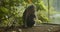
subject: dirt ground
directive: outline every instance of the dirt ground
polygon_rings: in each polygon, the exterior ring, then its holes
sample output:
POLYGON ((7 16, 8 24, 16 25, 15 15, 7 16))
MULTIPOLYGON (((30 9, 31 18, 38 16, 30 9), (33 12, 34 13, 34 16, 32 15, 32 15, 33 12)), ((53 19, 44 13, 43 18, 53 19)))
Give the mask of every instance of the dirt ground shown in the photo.
POLYGON ((14 27, 8 29, 6 28, 0 28, 0 32, 60 32, 60 25, 56 25, 48 24, 40 24, 42 25, 31 27, 33 28, 24 28, 26 29, 17 27, 14 28, 14 27))

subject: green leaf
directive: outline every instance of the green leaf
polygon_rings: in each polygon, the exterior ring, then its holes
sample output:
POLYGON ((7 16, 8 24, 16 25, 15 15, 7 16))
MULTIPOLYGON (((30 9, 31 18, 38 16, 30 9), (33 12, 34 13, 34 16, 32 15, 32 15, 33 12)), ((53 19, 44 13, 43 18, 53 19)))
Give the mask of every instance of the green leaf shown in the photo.
POLYGON ((8 13, 9 11, 10 10, 4 7, 0 7, 1 11, 5 13, 8 13))

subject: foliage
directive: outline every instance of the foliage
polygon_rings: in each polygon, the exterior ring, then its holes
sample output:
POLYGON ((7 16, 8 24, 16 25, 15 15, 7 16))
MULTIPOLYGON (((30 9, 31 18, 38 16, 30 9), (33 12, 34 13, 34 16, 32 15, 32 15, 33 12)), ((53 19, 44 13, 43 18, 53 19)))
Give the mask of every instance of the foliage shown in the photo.
MULTIPOLYGON (((0 6, 0 22, 1 26, 10 26, 14 23, 12 22, 16 23, 14 22, 19 22, 20 19, 18 18, 22 18, 17 16, 19 14, 17 8, 19 6, 20 0, 1 0, 0 3, 1 1, 0 6), (16 20, 15 21, 15 19, 16 19, 16 20)), ((21 22, 21 21, 20 20, 20 22, 21 22)))
POLYGON ((47 18, 47 6, 44 5, 44 2, 42 0, 0 0, 0 25, 1 27, 11 26, 11 25, 15 25, 15 26, 21 26, 23 21, 22 21, 22 15, 23 15, 24 10, 26 9, 27 6, 33 3, 34 5, 36 5, 36 9, 37 9, 37 17, 38 17, 38 19, 37 22, 41 21, 40 22, 47 22, 48 21, 48 18, 47 18), (39 21, 38 20, 39 20, 39 21))

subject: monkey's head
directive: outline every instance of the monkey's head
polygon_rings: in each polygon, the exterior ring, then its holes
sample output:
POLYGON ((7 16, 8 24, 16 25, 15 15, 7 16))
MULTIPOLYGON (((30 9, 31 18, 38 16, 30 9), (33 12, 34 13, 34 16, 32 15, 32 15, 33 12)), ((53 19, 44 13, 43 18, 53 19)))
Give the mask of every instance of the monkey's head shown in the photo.
POLYGON ((36 7, 33 5, 31 5, 27 7, 29 8, 27 9, 31 10, 35 10, 36 7))
POLYGON ((31 13, 35 13, 36 9, 35 11, 36 7, 33 5, 29 5, 31 6, 28 6, 26 10, 31 13))

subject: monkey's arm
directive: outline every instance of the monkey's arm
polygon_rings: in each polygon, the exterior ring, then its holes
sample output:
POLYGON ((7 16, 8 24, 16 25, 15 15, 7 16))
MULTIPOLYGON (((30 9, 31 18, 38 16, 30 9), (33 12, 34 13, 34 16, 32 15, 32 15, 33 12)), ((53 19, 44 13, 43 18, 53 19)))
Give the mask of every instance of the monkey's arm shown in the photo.
POLYGON ((24 22, 23 20, 24 27, 27 27, 27 20, 28 14, 29 14, 27 10, 25 10, 23 14, 23 18, 24 22))

